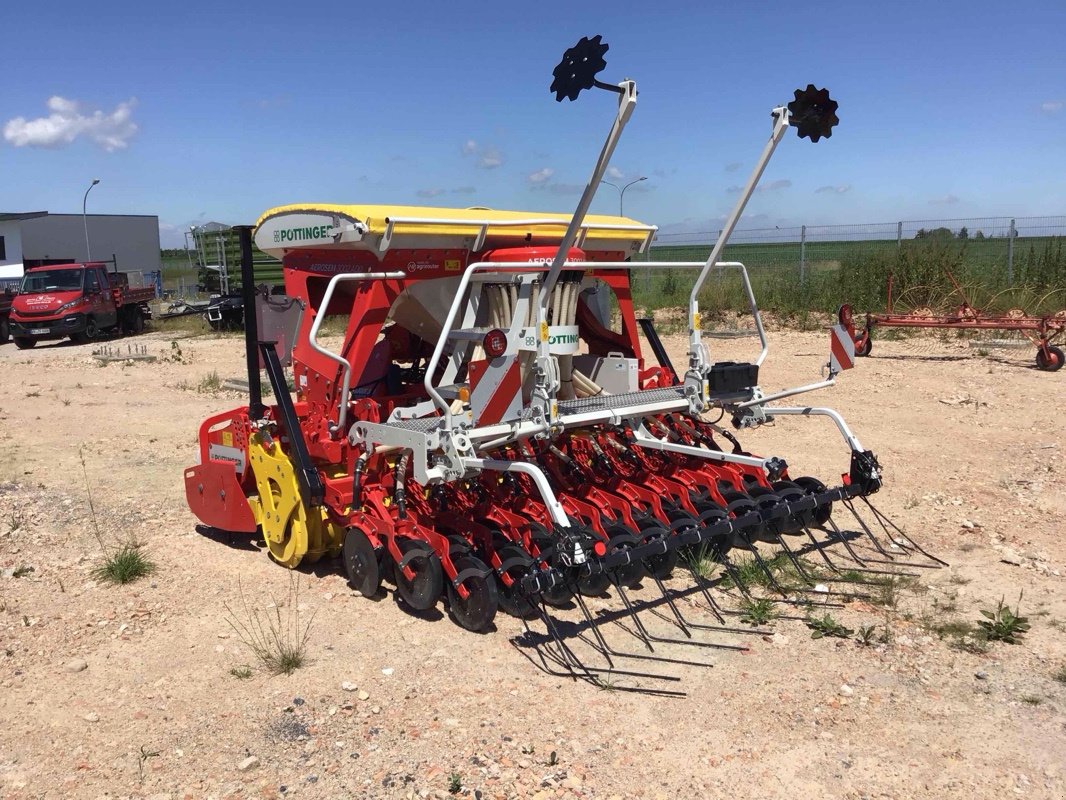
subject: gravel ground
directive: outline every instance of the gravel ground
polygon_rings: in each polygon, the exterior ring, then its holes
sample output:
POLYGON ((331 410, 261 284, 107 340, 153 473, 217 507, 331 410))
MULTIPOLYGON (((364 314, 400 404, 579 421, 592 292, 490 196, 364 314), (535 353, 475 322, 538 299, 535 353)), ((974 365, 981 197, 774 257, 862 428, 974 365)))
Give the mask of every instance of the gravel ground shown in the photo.
MULTIPOLYGON (((242 373, 242 340, 153 333, 139 339, 160 361, 98 366, 85 346, 0 347, 0 567, 0 796, 7 798, 395 797, 582 798, 1060 798, 1066 795, 1066 556, 1060 539, 1066 517, 1064 375, 1036 372, 1028 349, 977 353, 961 341, 933 336, 883 342, 835 387, 806 400, 837 408, 887 469, 878 507, 951 567, 921 572, 920 581, 887 598, 881 592, 825 610, 846 627, 876 626, 868 645, 846 638, 812 638, 801 609, 780 604, 781 617, 756 634, 698 630, 695 639, 740 649, 657 644, 658 654, 707 666, 620 660, 618 667, 680 677, 677 683, 613 676, 598 686, 542 673, 519 621, 500 615, 491 635, 464 633, 440 611, 413 617, 388 594, 375 601, 353 595, 334 562, 288 573, 244 536, 204 535, 185 506, 181 469, 194 461, 196 429, 205 416, 241 404, 240 394, 213 389, 212 372, 225 379, 242 373), (310 625, 307 667, 275 677, 259 666, 229 622, 247 620, 254 610, 310 625), (1014 605, 1019 598, 1033 628, 1020 644, 978 645, 964 630, 1002 598, 1014 605), (92 577, 102 551, 134 538, 158 568, 142 581, 115 588, 92 577), (661 697, 627 691, 637 687, 681 690, 684 697, 661 697)), ((786 457, 794 474, 838 475, 848 467, 841 439, 825 420, 784 419, 741 437, 749 450, 786 457)), ((775 331, 761 380, 765 391, 813 381, 828 351, 827 334, 775 331)), ((751 340, 710 341, 716 359, 751 358, 751 340)), ((641 644, 617 624, 600 626, 613 645, 639 654, 641 644)), ((695 593, 678 602, 687 619, 713 625, 695 593)), ((659 636, 681 635, 667 620, 646 611, 645 624, 659 636)), ((737 595, 718 587, 711 594, 726 609, 740 609, 737 595)), ((591 601, 593 612, 620 607, 617 597, 591 601)), ((683 337, 666 337, 669 350, 680 359, 683 337)), ((591 663, 592 649, 575 639, 574 648, 591 663)), ((681 592, 692 583, 678 574, 670 584, 681 592)), ((633 594, 653 600, 654 585, 633 594)))

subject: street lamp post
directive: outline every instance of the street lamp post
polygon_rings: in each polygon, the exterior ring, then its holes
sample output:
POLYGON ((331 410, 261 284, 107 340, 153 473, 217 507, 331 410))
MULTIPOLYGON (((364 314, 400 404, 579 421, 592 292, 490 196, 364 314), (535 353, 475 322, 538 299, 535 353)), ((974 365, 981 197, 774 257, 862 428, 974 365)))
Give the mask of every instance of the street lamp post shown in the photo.
POLYGON ((617 184, 605 180, 601 180, 602 183, 612 186, 620 191, 619 204, 619 216, 624 216, 624 208, 623 203, 625 190, 636 183, 647 180, 647 176, 641 176, 626 184, 620 188, 617 184))
POLYGON ((91 254, 89 237, 87 225, 86 205, 88 194, 94 186, 100 183, 100 179, 93 179, 92 182, 86 191, 83 197, 83 223, 86 243, 87 261, 91 261, 91 254))

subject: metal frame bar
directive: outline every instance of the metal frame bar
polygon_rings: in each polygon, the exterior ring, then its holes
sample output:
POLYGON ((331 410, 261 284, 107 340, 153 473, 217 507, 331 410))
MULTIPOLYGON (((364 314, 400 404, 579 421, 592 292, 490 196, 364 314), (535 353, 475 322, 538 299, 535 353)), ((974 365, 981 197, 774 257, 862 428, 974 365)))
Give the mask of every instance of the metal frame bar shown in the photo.
POLYGON ((406 273, 399 271, 390 272, 354 273, 343 273, 335 275, 331 278, 319 308, 315 312, 315 318, 309 333, 309 343, 313 350, 334 361, 342 368, 344 374, 343 388, 338 405, 338 419, 336 424, 330 424, 330 432, 332 437, 342 430, 346 422, 352 366, 345 358, 327 349, 318 342, 317 337, 337 284, 346 281, 381 280, 398 279, 406 277, 406 273))

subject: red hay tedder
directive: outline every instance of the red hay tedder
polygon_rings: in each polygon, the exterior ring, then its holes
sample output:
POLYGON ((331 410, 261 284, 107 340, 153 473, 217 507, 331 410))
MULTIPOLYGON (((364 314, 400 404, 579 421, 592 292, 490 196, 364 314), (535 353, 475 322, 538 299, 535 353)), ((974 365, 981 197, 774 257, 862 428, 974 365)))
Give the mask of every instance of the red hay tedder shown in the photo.
POLYGON ((992 313, 973 307, 962 288, 951 273, 947 271, 947 275, 961 300, 961 304, 951 312, 937 312, 928 307, 920 307, 908 312, 898 312, 893 309, 894 278, 889 274, 887 285, 887 310, 883 313, 866 313, 865 328, 856 329, 852 306, 845 304, 838 310, 838 321, 850 334, 855 346, 855 355, 868 356, 872 350, 872 332, 875 326, 1019 332, 1031 341, 1037 349, 1035 359, 1037 368, 1046 371, 1058 371, 1066 361, 1066 353, 1055 343, 1061 343, 1066 333, 1066 309, 1045 316, 1033 316, 1020 309, 1011 309, 1004 313, 992 313))

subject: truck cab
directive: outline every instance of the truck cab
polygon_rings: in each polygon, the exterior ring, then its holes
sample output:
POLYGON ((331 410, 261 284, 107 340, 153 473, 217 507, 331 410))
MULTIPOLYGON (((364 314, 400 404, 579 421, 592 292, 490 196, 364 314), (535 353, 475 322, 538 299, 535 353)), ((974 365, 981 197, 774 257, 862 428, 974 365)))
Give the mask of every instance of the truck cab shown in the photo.
POLYGON ((69 338, 78 343, 92 342, 103 333, 121 329, 132 334, 143 330, 144 320, 151 317, 146 303, 155 295, 152 289, 130 290, 126 273, 109 272, 104 262, 88 262, 35 267, 27 270, 12 305, 9 324, 11 336, 20 350, 32 347, 39 341, 69 338))

